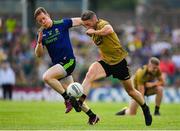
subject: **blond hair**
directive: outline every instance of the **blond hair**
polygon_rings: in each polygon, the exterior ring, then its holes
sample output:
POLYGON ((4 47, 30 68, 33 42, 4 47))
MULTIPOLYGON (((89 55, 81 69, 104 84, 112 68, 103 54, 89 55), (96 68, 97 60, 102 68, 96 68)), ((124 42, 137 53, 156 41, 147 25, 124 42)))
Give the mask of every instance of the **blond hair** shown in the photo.
POLYGON ((35 10, 34 15, 35 20, 40 13, 48 14, 49 15, 45 9, 46 8, 40 7, 39 7, 35 10))
POLYGON ((160 60, 159 59, 155 57, 151 57, 149 61, 149 63, 156 65, 159 65, 160 64, 160 60))

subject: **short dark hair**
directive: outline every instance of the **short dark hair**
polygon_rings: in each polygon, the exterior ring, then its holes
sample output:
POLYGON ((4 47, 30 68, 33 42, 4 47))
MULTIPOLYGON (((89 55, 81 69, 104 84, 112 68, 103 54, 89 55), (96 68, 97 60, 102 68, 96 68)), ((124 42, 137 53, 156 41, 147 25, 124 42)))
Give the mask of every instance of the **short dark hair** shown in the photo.
POLYGON ((160 64, 160 60, 159 59, 155 57, 151 57, 149 61, 151 64, 158 65, 160 64))
POLYGON ((84 12, 81 14, 81 20, 85 21, 86 20, 92 19, 94 15, 95 17, 96 14, 92 11, 88 10, 84 12))
POLYGON ((39 7, 35 10, 34 15, 35 20, 39 14, 43 12, 44 14, 48 14, 46 10, 44 9, 46 8, 40 7, 39 7))

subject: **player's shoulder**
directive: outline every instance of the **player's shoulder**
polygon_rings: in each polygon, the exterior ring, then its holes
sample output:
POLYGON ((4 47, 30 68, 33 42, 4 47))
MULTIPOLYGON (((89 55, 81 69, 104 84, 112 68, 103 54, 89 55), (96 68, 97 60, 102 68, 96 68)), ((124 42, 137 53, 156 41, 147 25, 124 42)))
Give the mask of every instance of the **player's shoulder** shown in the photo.
POLYGON ((147 70, 147 65, 144 65, 139 68, 141 70, 145 70, 143 71, 147 70))
POLYGON ((103 19, 99 19, 98 22, 98 26, 102 27, 106 25, 109 25, 109 22, 103 19))
POLYGON ((144 74, 145 73, 147 69, 147 65, 143 65, 143 66, 137 69, 137 73, 140 73, 144 74))
POLYGON ((58 20, 53 20, 53 24, 55 25, 62 24, 64 21, 64 19, 60 19, 58 20))
POLYGON ((108 21, 103 19, 99 19, 99 22, 102 23, 110 23, 108 21))
POLYGON ((56 28, 57 26, 64 27, 72 27, 72 19, 70 18, 63 18, 59 20, 55 20, 54 19, 53 24, 56 28))
POLYGON ((162 70, 161 72, 160 67, 157 71, 157 75, 158 77, 162 75, 162 70))

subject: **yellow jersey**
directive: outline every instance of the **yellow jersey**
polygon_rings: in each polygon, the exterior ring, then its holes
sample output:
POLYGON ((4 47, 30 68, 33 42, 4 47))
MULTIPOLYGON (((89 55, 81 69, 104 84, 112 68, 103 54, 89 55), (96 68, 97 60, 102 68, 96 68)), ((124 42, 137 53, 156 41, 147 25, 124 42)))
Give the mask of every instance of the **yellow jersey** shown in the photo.
POLYGON ((142 66, 144 67, 139 68, 136 72, 133 80, 134 86, 137 90, 138 88, 138 86, 141 85, 145 85, 146 82, 154 81, 154 80, 158 79, 161 75, 162 74, 160 70, 160 69, 154 73, 149 73, 147 70, 147 65, 142 66))
MULTIPOLYGON (((94 34, 90 37, 92 37, 92 39, 99 49, 99 52, 102 60, 106 63, 110 65, 114 65, 117 64, 123 60, 128 54, 126 50, 124 49, 123 48, 118 37, 115 32, 114 32, 110 34, 105 36, 102 36, 94 34)), ((96 30, 101 30, 104 26, 110 24, 106 21, 101 19, 100 18, 96 26, 96 30)))

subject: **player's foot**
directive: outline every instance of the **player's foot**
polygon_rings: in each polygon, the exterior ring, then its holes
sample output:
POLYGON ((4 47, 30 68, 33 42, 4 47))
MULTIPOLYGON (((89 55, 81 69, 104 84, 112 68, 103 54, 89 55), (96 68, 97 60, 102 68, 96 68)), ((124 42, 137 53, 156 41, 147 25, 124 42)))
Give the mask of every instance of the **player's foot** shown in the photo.
POLYGON ((70 99, 70 101, 72 105, 76 112, 81 112, 81 107, 75 97, 71 96, 70 99))
POLYGON ((156 116, 160 116, 160 112, 159 111, 155 111, 154 114, 156 116))
POLYGON ((69 98, 68 100, 64 100, 66 101, 64 102, 66 107, 66 109, 65 113, 67 113, 71 111, 73 107, 72 106, 69 98))
POLYGON ((124 108, 120 111, 115 114, 116 115, 125 115, 125 114, 127 107, 124 108))
POLYGON ((95 125, 97 123, 99 123, 97 122, 101 119, 96 115, 92 117, 89 117, 89 119, 88 124, 91 125, 95 125))
POLYGON ((152 117, 150 113, 149 107, 147 106, 143 108, 143 112, 145 119, 146 126, 150 126, 152 122, 152 117))

